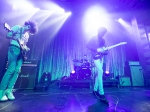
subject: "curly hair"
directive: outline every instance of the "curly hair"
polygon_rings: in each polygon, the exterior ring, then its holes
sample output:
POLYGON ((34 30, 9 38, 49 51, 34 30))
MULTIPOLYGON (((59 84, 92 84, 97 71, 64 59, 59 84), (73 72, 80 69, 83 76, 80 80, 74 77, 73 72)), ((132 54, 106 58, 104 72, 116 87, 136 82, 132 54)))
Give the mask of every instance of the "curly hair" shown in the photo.
POLYGON ((30 34, 36 34, 38 31, 37 23, 34 21, 29 20, 25 22, 24 25, 30 25, 31 29, 30 30, 30 34))

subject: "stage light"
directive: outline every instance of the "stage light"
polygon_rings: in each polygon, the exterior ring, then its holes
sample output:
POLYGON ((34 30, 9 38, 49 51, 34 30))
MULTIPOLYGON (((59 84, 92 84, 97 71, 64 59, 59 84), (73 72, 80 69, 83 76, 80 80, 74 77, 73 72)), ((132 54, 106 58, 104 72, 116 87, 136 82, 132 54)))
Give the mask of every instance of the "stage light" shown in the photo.
POLYGON ((109 75, 109 71, 105 71, 105 74, 108 75, 109 75))
POLYGON ((105 71, 103 74, 103 78, 104 80, 111 79, 113 77, 113 73, 108 72, 110 71, 105 71))
POLYGON ((77 75, 74 69, 73 71, 71 71, 70 75, 70 79, 73 80, 77 79, 77 75))
POLYGON ((60 13, 65 13, 65 10, 62 8, 61 8, 57 11, 60 13))
POLYGON ((53 9, 55 14, 64 14, 65 12, 66 11, 62 8, 55 8, 57 9, 53 9))
POLYGON ((73 74, 76 72, 74 70, 70 72, 73 74))
POLYGON ((118 22, 120 22, 124 20, 121 18, 117 19, 114 20, 118 22))
POLYGON ((83 25, 83 30, 85 33, 86 37, 92 37, 92 36, 97 34, 97 31, 99 27, 106 27, 106 28, 110 27, 110 22, 109 18, 110 19, 109 15, 103 7, 99 5, 95 5, 90 7, 89 8, 85 13, 83 17, 82 23, 83 25))
POLYGON ((123 22, 123 20, 124 19, 120 18, 119 17, 118 22, 122 23, 120 22, 123 22))
POLYGON ((127 32, 125 32, 129 35, 133 35, 132 26, 130 22, 128 22, 121 18, 119 18, 118 21, 123 27, 127 32))
POLYGON ((73 13, 70 12, 65 13, 69 16, 73 13))

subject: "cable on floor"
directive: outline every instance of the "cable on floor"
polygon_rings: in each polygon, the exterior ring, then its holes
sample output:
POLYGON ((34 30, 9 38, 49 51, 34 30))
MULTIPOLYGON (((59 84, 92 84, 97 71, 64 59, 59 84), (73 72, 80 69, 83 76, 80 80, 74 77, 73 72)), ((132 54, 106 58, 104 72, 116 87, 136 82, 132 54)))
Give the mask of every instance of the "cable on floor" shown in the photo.
POLYGON ((58 110, 56 111, 58 112, 63 109, 65 108, 65 104, 67 100, 66 99, 64 96, 60 96, 62 97, 57 97, 57 98, 59 101, 58 100, 59 104, 56 104, 54 108, 58 110))

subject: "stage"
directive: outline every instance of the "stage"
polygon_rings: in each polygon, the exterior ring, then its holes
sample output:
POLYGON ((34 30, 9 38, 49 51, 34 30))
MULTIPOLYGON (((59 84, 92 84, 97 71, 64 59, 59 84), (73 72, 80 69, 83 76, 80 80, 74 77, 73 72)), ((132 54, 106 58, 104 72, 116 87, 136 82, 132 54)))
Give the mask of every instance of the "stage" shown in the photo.
POLYGON ((108 87, 104 87, 105 91, 105 94, 109 101, 109 106, 103 103, 97 98, 92 94, 92 88, 82 87, 71 87, 73 88, 67 87, 59 87, 59 81, 52 83, 49 87, 47 91, 40 91, 36 92, 33 90, 18 90, 14 91, 14 94, 16 98, 14 101, 0 102, 0 112, 148 112, 150 109, 150 88, 142 87, 122 87, 118 88, 114 86, 108 87))

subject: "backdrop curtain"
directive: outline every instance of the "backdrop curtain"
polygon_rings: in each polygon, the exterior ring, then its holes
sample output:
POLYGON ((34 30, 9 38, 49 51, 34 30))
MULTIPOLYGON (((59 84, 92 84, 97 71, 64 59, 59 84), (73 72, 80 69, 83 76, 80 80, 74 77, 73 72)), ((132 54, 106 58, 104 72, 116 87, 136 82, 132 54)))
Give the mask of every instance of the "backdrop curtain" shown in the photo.
MULTIPOLYGON (((87 42, 87 38, 83 36, 80 26, 80 23, 73 21, 74 22, 71 21, 63 25, 60 30, 56 33, 56 35, 51 36, 52 30, 52 29, 40 31, 39 34, 32 37, 29 42, 28 45, 31 49, 32 50, 28 53, 28 57, 31 59, 35 59, 39 60, 39 71, 38 75, 39 79, 44 72, 50 72, 52 76, 52 80, 60 79, 64 76, 70 76, 71 71, 74 69, 74 64, 73 60, 80 60, 84 58, 84 55, 87 55, 87 58, 91 65, 92 67, 93 65, 92 59, 90 53, 90 52, 85 46, 87 42), (69 23, 75 23, 73 24, 69 25, 71 24, 69 23)), ((125 51, 124 46, 120 46, 110 50, 108 54, 105 58, 106 67, 112 74, 113 72, 113 78, 118 75, 124 75, 124 63, 126 59, 125 51)), ((111 40, 116 40, 113 36, 110 40, 108 35, 107 40, 109 39, 109 45, 118 44, 111 40)), ((94 66, 93 68, 90 68, 92 71, 93 74, 94 66)))

